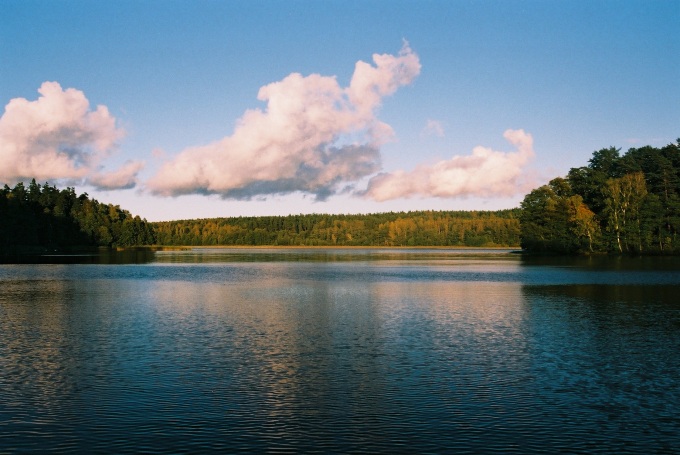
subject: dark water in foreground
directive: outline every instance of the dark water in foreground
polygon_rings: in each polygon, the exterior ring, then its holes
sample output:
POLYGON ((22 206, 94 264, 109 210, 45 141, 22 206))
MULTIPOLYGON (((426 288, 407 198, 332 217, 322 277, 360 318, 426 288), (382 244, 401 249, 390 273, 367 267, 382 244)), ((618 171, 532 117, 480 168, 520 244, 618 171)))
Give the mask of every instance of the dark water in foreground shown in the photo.
POLYGON ((200 250, 136 254, 132 257, 49 259, 52 264, 0 265, 0 453, 136 452, 157 453, 247 452, 390 453, 680 453, 680 263, 676 258, 527 260, 507 252, 426 250, 200 250))

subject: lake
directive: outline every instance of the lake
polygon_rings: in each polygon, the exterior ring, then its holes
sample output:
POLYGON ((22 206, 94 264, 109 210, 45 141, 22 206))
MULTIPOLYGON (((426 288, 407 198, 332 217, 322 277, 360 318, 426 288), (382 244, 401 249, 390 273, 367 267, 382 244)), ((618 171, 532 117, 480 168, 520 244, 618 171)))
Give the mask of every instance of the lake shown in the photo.
POLYGON ((121 252, 90 256, 46 256, 32 264, 0 265, 0 453, 291 453, 680 453, 680 260, 676 258, 526 258, 509 250, 381 249, 268 249, 264 248, 121 252))

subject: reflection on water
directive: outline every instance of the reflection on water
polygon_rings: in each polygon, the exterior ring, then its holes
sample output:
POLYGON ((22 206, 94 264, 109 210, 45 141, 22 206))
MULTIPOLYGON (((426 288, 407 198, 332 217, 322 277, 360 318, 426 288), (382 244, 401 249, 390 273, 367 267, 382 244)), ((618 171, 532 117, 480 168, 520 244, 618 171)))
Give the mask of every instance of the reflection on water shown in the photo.
POLYGON ((26 254, 4 255, 0 251, 0 264, 6 263, 13 264, 140 264, 152 262, 155 258, 155 250, 148 248, 131 248, 119 250, 114 250, 106 248, 98 249, 97 248, 75 253, 64 253, 56 251, 39 254, 26 254))
POLYGON ((202 247, 190 249, 157 251, 155 260, 159 262, 184 263, 262 262, 346 262, 369 261, 457 261, 464 260, 468 261, 472 258, 478 258, 502 260, 518 260, 508 253, 516 252, 510 249, 489 249, 393 248, 261 248, 208 248, 202 247))
POLYGON ((0 452, 136 452, 169 453, 294 451, 331 453, 464 452, 668 453, 680 450, 679 396, 680 305, 674 297, 680 289, 680 275, 669 261, 655 271, 653 262, 616 264, 526 260, 510 253, 433 250, 255 250, 155 252, 151 261, 128 264, 0 265, 0 452))

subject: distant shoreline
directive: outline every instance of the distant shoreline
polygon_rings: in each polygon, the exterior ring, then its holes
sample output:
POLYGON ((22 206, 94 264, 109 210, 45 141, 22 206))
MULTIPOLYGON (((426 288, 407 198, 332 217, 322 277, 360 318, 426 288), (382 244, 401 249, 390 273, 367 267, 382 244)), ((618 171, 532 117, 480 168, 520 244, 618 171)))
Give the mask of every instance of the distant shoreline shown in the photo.
POLYGON ((184 245, 182 246, 156 246, 128 247, 118 249, 120 250, 129 250, 137 248, 144 248, 169 251, 174 250, 201 249, 319 249, 337 249, 335 250, 348 249, 356 250, 365 249, 417 250, 433 249, 444 250, 521 250, 521 246, 491 246, 487 247, 457 246, 380 246, 373 245, 369 246, 346 246, 340 245, 322 246, 292 245, 198 245, 194 246, 190 245, 184 245))
POLYGON ((245 250, 270 249, 290 250, 295 249, 321 250, 325 249, 344 250, 378 249, 401 250, 425 250, 429 249, 444 250, 521 250, 521 246, 445 246, 437 245, 429 246, 425 245, 413 246, 381 246, 371 245, 367 246, 325 245, 140 245, 136 246, 116 247, 86 247, 52 248, 19 247, 10 251, 0 251, 0 257, 17 256, 73 255, 86 253, 93 254, 108 252, 141 251, 170 251, 216 249, 241 249, 245 250))

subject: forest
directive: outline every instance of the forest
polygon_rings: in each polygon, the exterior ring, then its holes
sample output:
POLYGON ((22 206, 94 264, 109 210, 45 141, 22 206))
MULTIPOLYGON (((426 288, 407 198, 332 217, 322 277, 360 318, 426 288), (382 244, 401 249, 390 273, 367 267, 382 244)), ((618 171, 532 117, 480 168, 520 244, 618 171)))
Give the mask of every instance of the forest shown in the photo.
POLYGON ((0 189, 0 255, 91 247, 163 246, 375 246, 512 247, 520 245, 525 251, 533 253, 581 254, 602 253, 627 254, 680 254, 680 140, 659 149, 649 146, 629 149, 624 155, 619 148, 610 147, 594 152, 586 166, 571 169, 566 176, 556 178, 526 195, 519 208, 495 211, 429 211, 344 215, 317 214, 251 217, 231 217, 160 222, 148 222, 115 205, 101 203, 84 193, 78 196, 73 188, 59 189, 46 183, 42 186, 33 179, 27 187, 22 183, 0 189))
POLYGON ((444 246, 489 247, 518 246, 520 239, 519 210, 483 211, 433 211, 346 215, 315 214, 280 216, 215 218, 150 223, 115 205, 101 203, 84 193, 78 196, 72 187, 61 190, 47 183, 41 185, 32 180, 28 186, 18 182, 12 189, 6 185, 0 191, 0 254, 5 255, 51 251, 72 250, 85 247, 119 247, 159 245, 176 246, 444 246))
POLYGON ((87 192, 78 196, 72 187, 60 190, 48 184, 40 185, 33 179, 27 187, 21 182, 11 188, 6 184, 0 191, 0 253, 4 255, 25 252, 39 252, 101 246, 106 247, 121 247, 139 245, 148 245, 156 243, 153 227, 147 222, 115 205, 101 203, 88 197, 87 192))
POLYGON ((530 252, 573 253, 656 254, 680 254, 680 138, 677 143, 658 148, 648 146, 630 149, 623 155, 619 149, 612 147, 595 151, 586 166, 571 169, 566 177, 555 178, 547 184, 530 192, 520 205, 521 247, 530 252))
POLYGON ((152 223, 159 245, 211 245, 326 246, 458 246, 479 247, 518 246, 520 238, 519 213, 518 209, 495 211, 433 211, 346 215, 311 214, 302 215, 222 218, 162 222, 152 223))

